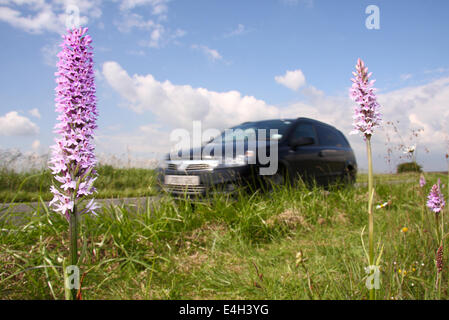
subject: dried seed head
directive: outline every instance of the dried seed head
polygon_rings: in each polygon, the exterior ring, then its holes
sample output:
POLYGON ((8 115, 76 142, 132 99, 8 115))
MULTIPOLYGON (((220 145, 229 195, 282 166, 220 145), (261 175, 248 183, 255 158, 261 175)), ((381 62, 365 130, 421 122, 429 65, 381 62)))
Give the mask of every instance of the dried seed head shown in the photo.
POLYGON ((308 258, 305 258, 303 253, 302 250, 298 250, 300 251, 296 254, 296 266, 298 266, 308 260, 306 259, 308 258))
POLYGON ((443 246, 440 246, 437 251, 436 257, 436 261, 437 269, 438 273, 441 273, 443 268, 443 246))

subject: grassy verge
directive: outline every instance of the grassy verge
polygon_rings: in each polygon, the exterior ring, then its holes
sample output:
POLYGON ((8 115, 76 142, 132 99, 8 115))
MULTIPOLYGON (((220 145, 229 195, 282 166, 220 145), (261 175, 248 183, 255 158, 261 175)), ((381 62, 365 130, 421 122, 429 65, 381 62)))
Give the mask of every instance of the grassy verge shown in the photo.
MULTIPOLYGON (((311 190, 301 186, 297 188, 282 188, 269 194, 241 195, 236 199, 221 196, 193 207, 187 202, 175 202, 167 197, 140 209, 117 206, 102 209, 97 217, 85 216, 81 233, 84 240, 79 245, 82 257, 81 270, 85 275, 82 285, 83 299, 366 299, 365 276, 366 261, 361 244, 361 233, 367 222, 367 189, 363 187, 327 191, 317 188, 311 190), (304 265, 296 266, 296 254, 301 250, 306 260, 304 265)), ((427 175, 428 184, 424 190, 419 188, 417 175, 414 182, 395 184, 377 182, 375 204, 391 201, 385 208, 375 210, 375 240, 381 239, 384 249, 381 265, 381 289, 377 294, 380 299, 449 299, 447 265, 443 271, 442 291, 435 291, 435 252, 438 247, 434 233, 434 216, 425 207, 425 197, 431 184, 441 175, 427 175)), ((67 221, 41 205, 22 226, 14 226, 3 220, 0 225, 0 296, 4 299, 63 299, 62 261, 68 254, 67 221)), ((447 187, 441 190, 447 195, 447 187)), ((366 233, 362 236, 367 244, 366 233)))

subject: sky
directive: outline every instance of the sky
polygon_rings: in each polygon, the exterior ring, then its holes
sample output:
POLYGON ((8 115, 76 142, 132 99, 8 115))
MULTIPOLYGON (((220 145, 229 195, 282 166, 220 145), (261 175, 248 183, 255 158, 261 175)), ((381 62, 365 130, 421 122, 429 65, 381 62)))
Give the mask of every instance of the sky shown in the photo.
POLYGON ((350 135, 354 104, 349 97, 352 73, 358 58, 362 58, 373 75, 383 118, 383 126, 375 131, 373 138, 374 169, 377 173, 394 171, 397 163, 406 160, 402 146, 416 145, 415 158, 428 171, 448 170, 445 154, 449 152, 449 2, 445 0, 414 1, 312 0, 14 0, 0 0, 0 151, 16 149, 26 153, 46 154, 54 141, 53 127, 57 116, 54 110, 55 66, 68 15, 79 9, 79 23, 88 28, 93 41, 99 118, 95 141, 97 153, 105 158, 123 155, 137 159, 158 159, 174 147, 169 135, 176 129, 192 130, 194 121, 200 121, 203 130, 211 128, 221 130, 243 122, 266 119, 308 117, 334 125, 347 136, 355 152, 361 170, 367 168, 365 143, 359 135, 350 135))

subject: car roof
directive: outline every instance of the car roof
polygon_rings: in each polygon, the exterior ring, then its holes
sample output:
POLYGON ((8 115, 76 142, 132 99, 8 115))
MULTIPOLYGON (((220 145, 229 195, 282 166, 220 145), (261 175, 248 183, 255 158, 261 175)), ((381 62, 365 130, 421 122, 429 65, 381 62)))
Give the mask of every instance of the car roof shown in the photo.
POLYGON ((241 125, 245 124, 260 123, 268 122, 279 121, 288 122, 286 121, 292 122, 294 122, 298 119, 286 119, 283 118, 279 119, 268 119, 256 121, 249 121, 241 123, 241 125))
POLYGON ((325 126, 330 127, 336 130, 338 130, 333 126, 328 124, 311 118, 304 117, 301 117, 297 118, 284 118, 274 119, 270 119, 255 121, 248 121, 240 124, 260 123, 275 121, 281 121, 286 122, 288 121, 293 123, 294 121, 295 123, 302 120, 304 121, 311 122, 325 126))

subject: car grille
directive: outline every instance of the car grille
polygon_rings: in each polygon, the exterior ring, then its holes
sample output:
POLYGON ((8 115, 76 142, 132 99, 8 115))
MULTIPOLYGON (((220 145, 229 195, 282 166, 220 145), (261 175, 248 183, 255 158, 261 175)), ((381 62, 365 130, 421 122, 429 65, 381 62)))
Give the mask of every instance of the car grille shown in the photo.
POLYGON ((168 169, 173 170, 177 170, 177 165, 172 163, 169 163, 167 167, 168 169))
POLYGON ((206 171, 211 170, 214 168, 208 163, 203 163, 199 162, 197 163, 191 163, 187 164, 183 163, 168 163, 167 165, 167 169, 169 170, 186 172, 197 171, 206 171))
POLYGON ((186 168, 185 170, 188 172, 190 171, 207 170, 211 169, 210 165, 208 164, 201 163, 197 164, 189 164, 186 168))

